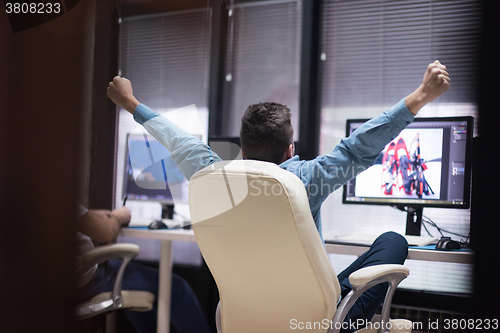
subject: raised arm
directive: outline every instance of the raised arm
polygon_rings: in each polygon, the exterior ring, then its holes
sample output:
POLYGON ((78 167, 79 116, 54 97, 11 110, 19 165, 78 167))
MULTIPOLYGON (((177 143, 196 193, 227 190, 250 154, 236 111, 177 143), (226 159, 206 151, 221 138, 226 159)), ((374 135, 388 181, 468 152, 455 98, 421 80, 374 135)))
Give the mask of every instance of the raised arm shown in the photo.
POLYGON ((305 162, 300 166, 300 174, 309 176, 302 179, 313 179, 311 183, 317 188, 311 190, 320 190, 323 195, 315 196, 314 200, 323 200, 332 192, 340 188, 348 181, 372 165, 384 147, 389 143, 407 126, 413 121, 414 117, 423 106, 445 93, 450 87, 450 80, 445 66, 436 61, 429 64, 424 75, 422 83, 416 90, 390 109, 375 117, 361 126, 347 138, 343 139, 334 149, 332 153, 320 156, 313 160, 305 162))
POLYGON ((170 153, 172 158, 179 168, 188 181, 193 174, 209 165, 221 160, 219 156, 211 150, 209 146, 183 130, 166 118, 148 108, 146 105, 142 104, 134 97, 131 82, 127 79, 116 76, 109 84, 107 95, 114 103, 123 108, 133 115, 135 121, 140 124, 163 145, 165 146, 170 153))

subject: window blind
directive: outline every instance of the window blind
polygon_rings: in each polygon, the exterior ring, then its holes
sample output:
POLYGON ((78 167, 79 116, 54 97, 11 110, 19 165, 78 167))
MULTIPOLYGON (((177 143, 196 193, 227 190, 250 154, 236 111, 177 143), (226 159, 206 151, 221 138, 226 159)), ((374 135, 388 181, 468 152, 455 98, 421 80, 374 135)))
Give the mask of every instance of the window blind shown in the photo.
POLYGON ((210 23, 211 9, 204 9, 144 16, 123 18, 121 28, 120 65, 122 75, 130 79, 133 83, 134 93, 138 100, 153 108, 180 108, 188 105, 195 104, 199 107, 207 107, 207 97, 210 23))
MULTIPOLYGON (((208 127, 208 80, 211 15, 211 8, 204 8, 195 10, 183 11, 123 18, 121 23, 120 46, 120 67, 121 75, 131 80, 136 98, 154 110, 161 113, 195 104, 196 111, 192 108, 184 109, 184 115, 176 114, 175 123, 188 131, 194 120, 200 120, 203 132, 199 134, 206 138, 208 127)), ((120 110, 118 122, 118 132, 116 186, 117 208, 121 203, 127 134, 131 132, 139 126, 127 111, 120 110)), ((155 202, 140 202, 128 201, 126 206, 131 209, 133 216, 140 218, 160 218, 161 206, 155 202)))
MULTIPOLYGON (((228 129, 228 136, 239 136, 239 132, 242 115, 249 105, 261 102, 275 102, 287 105, 292 113, 292 125, 298 129, 300 59, 302 16, 302 2, 295 0, 280 1, 252 2, 228 6, 229 13, 225 60, 224 109, 226 116, 224 127, 228 129)), ((298 133, 294 133, 295 139, 299 138, 298 133)))
POLYGON ((323 105, 337 107, 387 105, 392 105, 413 91, 421 83, 424 71, 427 65, 437 59, 447 66, 452 82, 452 89, 439 99, 439 103, 475 103, 475 65, 477 61, 477 50, 479 39, 480 20, 479 4, 472 0, 407 0, 403 1, 359 0, 350 1, 335 0, 325 2, 322 54, 328 60, 324 62, 324 85, 323 105))
MULTIPOLYGON (((174 122, 189 132, 195 118, 200 121, 202 127, 202 136, 206 138, 208 131, 208 87, 211 8, 122 18, 120 44, 120 74, 132 81, 135 98, 160 113, 194 104, 197 110, 190 108, 184 109, 183 114, 176 114, 174 122)), ((118 122, 118 132, 116 185, 116 208, 122 205, 122 192, 125 162, 126 140, 127 135, 139 126, 127 111, 120 110, 118 122)), ((135 218, 148 218, 152 220, 161 218, 161 205, 156 202, 134 201, 129 199, 127 206, 135 218)), ((202 258, 196 244, 184 244, 180 242, 174 242, 174 262, 200 265, 202 258)), ((159 241, 145 240, 134 240, 143 250, 138 258, 144 260, 158 261, 159 241)), ((176 213, 189 219, 189 211, 187 205, 177 204, 176 213)), ((121 237, 124 242, 129 240, 125 237, 121 237)))
MULTIPOLYGON (((345 135, 345 124, 347 118, 372 118, 408 95, 420 85, 427 65, 437 59, 447 66, 452 82, 451 90, 419 111, 419 116, 444 116, 477 115, 475 88, 475 65, 477 61, 476 52, 479 41, 481 9, 480 2, 472 0, 407 0, 403 1, 373 0, 326 0, 323 9, 321 52, 323 61, 320 142, 320 154, 329 153, 345 135)), ((331 195, 322 206, 323 233, 381 233, 389 229, 405 234, 406 214, 387 206, 355 205, 342 205, 342 189, 331 195)), ((471 265, 424 263, 409 261, 408 265, 420 272, 418 278, 409 278, 404 284, 404 288, 467 293, 471 291, 471 265)), ((468 235, 470 228, 470 210, 425 208, 424 213, 442 228, 463 235, 468 235)), ((432 227, 428 227, 433 236, 439 238, 440 234, 432 227)), ((444 233, 454 239, 462 238, 444 233)), ((423 227, 421 235, 428 235, 423 227)))

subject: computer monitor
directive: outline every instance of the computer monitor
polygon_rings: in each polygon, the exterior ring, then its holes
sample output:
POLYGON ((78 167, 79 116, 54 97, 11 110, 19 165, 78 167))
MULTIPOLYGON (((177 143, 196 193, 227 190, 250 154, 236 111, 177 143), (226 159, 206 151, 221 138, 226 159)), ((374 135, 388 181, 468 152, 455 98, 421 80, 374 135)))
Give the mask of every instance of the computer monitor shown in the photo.
MULTIPOLYGON (((420 235, 423 207, 451 208, 466 209, 470 207, 471 190, 471 150, 473 134, 473 117, 466 117, 417 118, 381 151, 374 164, 344 185, 343 203, 350 204, 390 205, 407 211, 406 235, 420 235)), ((347 119, 346 133, 348 137, 368 119, 347 119)))
POLYGON ((137 133, 127 134, 127 140, 126 159, 123 186, 123 198, 127 197, 130 200, 137 200, 156 201, 162 204, 162 218, 173 218, 174 203, 188 203, 188 182, 170 156, 170 152, 159 142, 152 136, 144 132, 137 133))

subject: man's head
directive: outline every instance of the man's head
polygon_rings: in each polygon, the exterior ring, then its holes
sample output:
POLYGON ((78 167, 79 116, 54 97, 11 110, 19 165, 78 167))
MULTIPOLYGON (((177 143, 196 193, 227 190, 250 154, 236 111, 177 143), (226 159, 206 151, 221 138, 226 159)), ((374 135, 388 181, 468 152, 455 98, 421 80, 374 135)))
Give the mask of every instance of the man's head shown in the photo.
POLYGON ((279 164, 293 155, 293 129, 291 123, 291 114, 289 109, 284 105, 276 103, 261 103, 250 105, 242 117, 242 123, 240 133, 240 137, 243 156, 248 159, 258 160, 271 162, 279 164))

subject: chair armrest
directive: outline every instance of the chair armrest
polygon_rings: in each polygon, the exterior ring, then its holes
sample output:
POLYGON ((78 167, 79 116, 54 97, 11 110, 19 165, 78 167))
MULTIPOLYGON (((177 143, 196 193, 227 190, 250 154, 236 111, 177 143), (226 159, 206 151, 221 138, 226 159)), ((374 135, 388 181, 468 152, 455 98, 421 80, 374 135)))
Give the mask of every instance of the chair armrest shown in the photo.
POLYGON ((140 247, 136 244, 120 243, 118 244, 106 245, 97 247, 91 250, 87 251, 82 254, 82 258, 84 265, 77 270, 77 272, 83 272, 87 271, 97 264, 100 264, 108 260, 118 258, 125 260, 126 258, 129 261, 136 257, 140 251, 140 247))
POLYGON ((82 254, 82 260, 86 263, 91 263, 97 264, 115 258, 123 258, 121 259, 129 258, 133 258, 137 256, 140 251, 139 246, 135 244, 119 243, 115 244, 102 246, 97 247, 82 254))
POLYGON ((140 247, 136 244, 118 243, 119 244, 106 245, 97 247, 82 254, 82 258, 85 264, 79 270, 85 271, 97 264, 99 264, 111 259, 117 258, 124 259, 117 274, 112 294, 113 308, 119 308, 123 306, 123 300, 121 296, 121 286, 125 269, 129 262, 138 255, 140 251, 140 247))
POLYGON ((402 265, 392 264, 386 264, 384 265, 377 265, 363 268, 356 271, 352 273, 349 277, 349 282, 353 288, 360 287, 376 279, 381 278, 387 275, 392 274, 403 274, 407 276, 409 275, 409 268, 402 265))
MULTIPOLYGON (((386 264, 384 265, 377 265, 363 268, 352 273, 349 277, 349 281, 351 285, 352 289, 341 302, 333 318, 333 322, 342 322, 352 306, 356 301, 365 291, 374 286, 381 283, 388 282, 389 286, 383 306, 382 310, 381 321, 386 324, 389 320, 389 314, 394 292, 399 283, 409 275, 409 269, 403 265, 391 264, 386 264)), ((388 332, 387 327, 381 325, 380 332, 388 332)), ((330 329, 328 333, 335 333, 339 332, 339 329, 330 329)))

